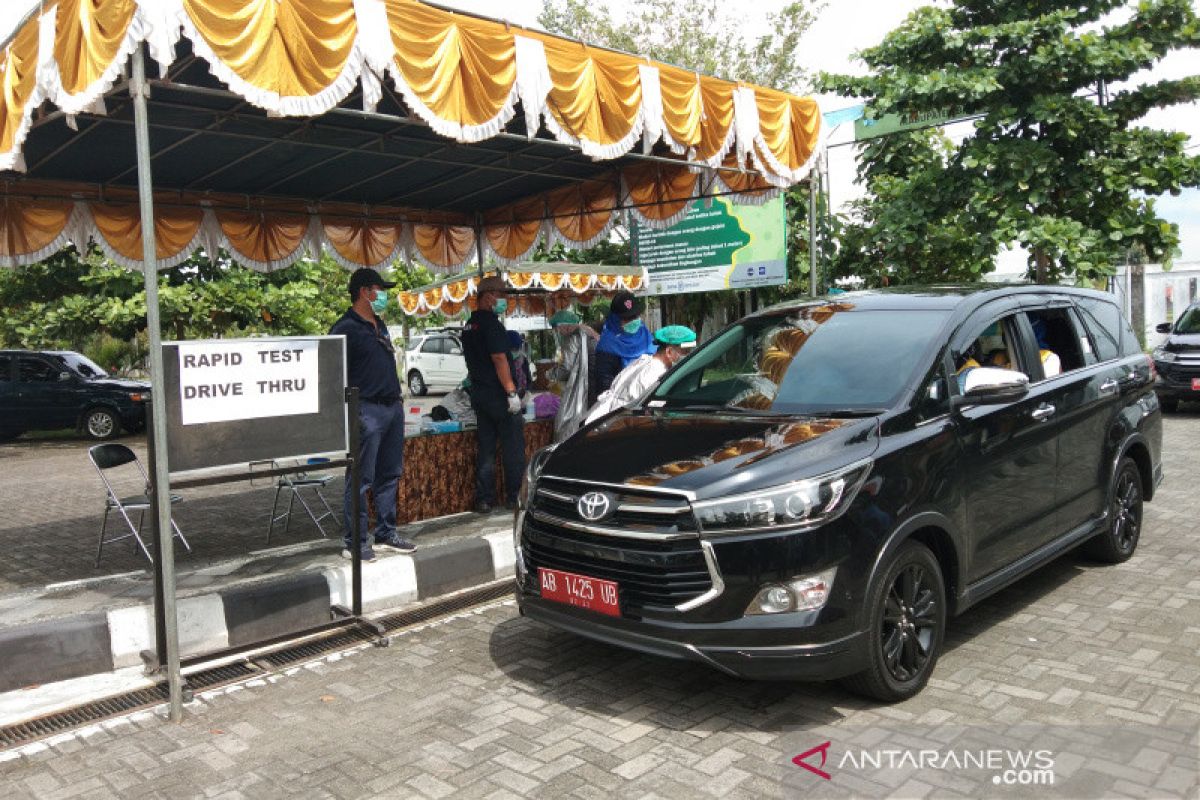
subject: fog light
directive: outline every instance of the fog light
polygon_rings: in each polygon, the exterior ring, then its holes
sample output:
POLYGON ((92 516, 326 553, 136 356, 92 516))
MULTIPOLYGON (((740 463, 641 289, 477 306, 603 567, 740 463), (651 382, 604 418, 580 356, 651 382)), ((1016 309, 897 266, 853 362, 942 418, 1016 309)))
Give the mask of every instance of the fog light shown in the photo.
POLYGON ((836 567, 817 574, 795 578, 784 584, 771 584, 763 587, 755 597, 746 610, 747 615, 773 614, 796 611, 808 611, 821 609, 828 600, 836 571, 836 567))

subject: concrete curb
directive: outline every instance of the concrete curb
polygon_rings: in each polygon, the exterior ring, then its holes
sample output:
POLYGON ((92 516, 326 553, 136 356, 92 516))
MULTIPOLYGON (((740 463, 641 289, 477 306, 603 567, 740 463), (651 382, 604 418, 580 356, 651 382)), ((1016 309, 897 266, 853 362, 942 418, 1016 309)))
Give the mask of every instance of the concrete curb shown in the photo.
MULTIPOLYGON (((215 592, 178 599, 180 654, 187 657, 290 633, 329 621, 331 604, 350 605, 351 565, 347 563, 319 570, 310 569, 264 580, 230 585, 215 592)), ((148 604, 63 617, 0 630, 0 693, 140 664, 140 651, 154 648, 154 607, 148 604)), ((363 566, 363 608, 366 615, 514 576, 514 556, 511 533, 502 530, 421 548, 411 555, 390 555, 363 566)))

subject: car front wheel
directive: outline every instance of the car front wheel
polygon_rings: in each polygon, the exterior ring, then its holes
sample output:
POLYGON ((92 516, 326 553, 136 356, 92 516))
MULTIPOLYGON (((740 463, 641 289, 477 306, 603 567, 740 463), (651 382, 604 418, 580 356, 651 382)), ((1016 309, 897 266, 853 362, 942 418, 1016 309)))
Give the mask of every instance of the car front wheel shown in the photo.
POLYGON ((1143 512, 1143 494, 1141 474, 1134 459, 1126 457, 1122 459, 1115 474, 1110 492, 1108 525, 1105 531, 1089 540, 1085 546, 1085 553, 1092 558, 1107 563, 1122 563, 1133 555, 1139 539, 1143 512))
POLYGON ((86 412, 84 419, 84 429, 88 436, 97 440, 105 440, 115 438, 120 433, 120 423, 118 417, 110 410, 103 408, 94 408, 86 412))
POLYGON ((408 385, 410 392, 413 396, 423 396, 428 392, 428 387, 419 371, 413 369, 408 376, 408 385))
POLYGON ((910 541, 903 545, 870 591, 867 608, 868 622, 866 642, 868 668, 843 682, 851 691, 885 702, 896 702, 912 698, 925 686, 940 654, 947 619, 944 581, 940 567, 933 553, 920 542, 910 541))

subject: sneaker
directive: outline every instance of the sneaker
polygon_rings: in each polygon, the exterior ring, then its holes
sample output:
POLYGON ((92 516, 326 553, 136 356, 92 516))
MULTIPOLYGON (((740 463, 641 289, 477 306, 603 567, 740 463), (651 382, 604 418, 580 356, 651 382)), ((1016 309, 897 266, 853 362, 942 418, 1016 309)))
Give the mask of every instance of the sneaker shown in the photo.
MULTIPOLYGON (((361 560, 364 562, 374 562, 377 557, 373 549, 367 548, 361 552, 361 560)), ((351 552, 348 548, 344 548, 341 552, 341 556, 349 561, 353 557, 351 552)))
POLYGON ((412 553, 417 549, 415 543, 405 539, 400 538, 398 535, 393 533, 390 538, 383 540, 377 540, 374 545, 378 547, 390 549, 400 553, 412 553))

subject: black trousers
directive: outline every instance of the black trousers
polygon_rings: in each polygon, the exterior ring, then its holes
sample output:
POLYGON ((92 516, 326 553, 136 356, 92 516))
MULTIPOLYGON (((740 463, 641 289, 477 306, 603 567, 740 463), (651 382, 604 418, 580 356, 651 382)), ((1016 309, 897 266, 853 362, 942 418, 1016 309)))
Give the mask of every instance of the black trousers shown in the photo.
POLYGON ((508 412, 506 398, 501 396, 471 393, 471 403, 477 418, 477 437, 478 445, 476 475, 476 501, 492 505, 496 504, 495 489, 495 458, 497 441, 501 446, 506 502, 516 502, 525 467, 524 417, 508 412))

